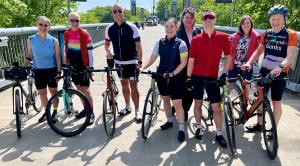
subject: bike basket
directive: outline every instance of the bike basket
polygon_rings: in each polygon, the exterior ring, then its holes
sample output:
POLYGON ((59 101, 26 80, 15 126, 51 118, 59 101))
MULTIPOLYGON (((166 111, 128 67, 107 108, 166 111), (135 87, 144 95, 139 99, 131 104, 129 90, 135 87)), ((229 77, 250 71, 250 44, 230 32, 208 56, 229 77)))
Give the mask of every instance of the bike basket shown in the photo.
POLYGON ((8 68, 10 69, 5 69, 4 72, 4 78, 7 80, 19 81, 23 81, 27 79, 27 77, 28 73, 27 73, 26 69, 18 68, 8 68))

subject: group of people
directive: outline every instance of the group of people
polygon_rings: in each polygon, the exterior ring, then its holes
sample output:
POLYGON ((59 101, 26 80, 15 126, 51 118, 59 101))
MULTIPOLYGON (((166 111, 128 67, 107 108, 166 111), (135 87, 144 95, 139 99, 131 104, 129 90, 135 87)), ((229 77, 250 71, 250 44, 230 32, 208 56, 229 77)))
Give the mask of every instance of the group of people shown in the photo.
MULTIPOLYGON (((191 8, 184 8, 179 25, 176 19, 172 18, 168 19, 165 25, 165 37, 157 41, 149 58, 143 63, 142 58, 143 54, 140 35, 136 26, 124 19, 124 8, 117 2, 112 8, 112 14, 115 22, 105 28, 105 49, 108 66, 113 67, 122 67, 122 74, 118 73, 126 106, 120 111, 120 115, 126 115, 132 112, 131 99, 133 102, 136 120, 140 122, 142 117, 139 108, 138 76, 140 71, 145 70, 153 64, 159 56, 160 60, 157 70, 161 77, 157 78, 157 85, 163 101, 163 108, 167 121, 160 128, 164 130, 171 128, 174 122, 173 116, 175 112, 179 128, 177 139, 182 143, 185 139, 185 123, 188 118, 188 112, 194 101, 194 114, 197 124, 197 129, 195 135, 196 139, 202 139, 204 131, 201 125, 202 107, 204 90, 206 91, 214 113, 214 119, 216 126, 216 142, 223 147, 227 147, 227 143, 222 134, 222 121, 220 89, 216 83, 205 84, 206 82, 219 80, 225 82, 227 78, 237 77, 237 66, 241 66, 245 73, 244 78, 250 80, 253 72, 252 67, 254 61, 258 59, 260 55, 264 54, 261 72, 262 77, 271 72, 274 76, 287 75, 291 64, 295 57, 298 44, 297 33, 285 26, 288 10, 284 5, 278 5, 271 8, 268 13, 270 24, 272 28, 267 30, 261 35, 255 32, 251 16, 243 16, 238 27, 238 31, 230 36, 215 29, 216 15, 213 11, 207 10, 201 15, 203 30, 195 28, 195 10, 191 8), (225 58, 222 72, 219 76, 219 67, 222 54, 225 58)), ((57 83, 56 76, 61 74, 61 57, 57 39, 48 34, 51 22, 48 18, 41 16, 38 20, 38 34, 28 37, 28 54, 25 59, 25 66, 33 59, 36 86, 41 97, 42 104, 45 108, 47 102, 47 85, 51 95, 57 92, 57 83)), ((80 28, 80 17, 78 13, 71 12, 68 19, 71 26, 64 34, 65 54, 64 62, 79 70, 83 70, 87 67, 93 67, 92 40, 87 31, 80 28)), ((270 87, 276 123, 277 125, 282 114, 281 101, 286 82, 282 80, 275 80, 271 83, 264 86, 268 91, 270 87)), ((93 111, 93 102, 89 88, 90 82, 82 75, 76 75, 71 78, 78 90, 86 95, 93 111)), ((253 132, 262 130, 262 121, 259 115, 257 124, 246 128, 253 132)), ((84 109, 75 118, 81 118, 86 114, 84 109)), ((93 124, 95 116, 92 112, 91 124, 93 124)), ((42 116, 39 121, 43 122, 46 117, 42 116)), ((57 110, 58 100, 53 108, 57 110)))

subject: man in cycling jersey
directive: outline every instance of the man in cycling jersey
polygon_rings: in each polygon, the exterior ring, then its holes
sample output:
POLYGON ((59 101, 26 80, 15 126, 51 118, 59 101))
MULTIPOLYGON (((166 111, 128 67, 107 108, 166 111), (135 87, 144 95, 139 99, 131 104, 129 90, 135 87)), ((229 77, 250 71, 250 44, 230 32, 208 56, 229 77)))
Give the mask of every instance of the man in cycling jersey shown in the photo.
POLYGON ((141 114, 139 110, 139 92, 137 87, 138 77, 139 72, 137 68, 140 68, 142 63, 142 52, 141 41, 138 29, 133 23, 127 22, 124 18, 124 8, 117 2, 112 8, 112 14, 114 18, 114 23, 106 27, 105 34, 105 46, 106 56, 109 62, 114 61, 117 67, 122 67, 122 74, 118 72, 119 77, 121 81, 122 90, 126 105, 127 106, 118 113, 121 115, 127 115, 131 112, 130 96, 133 101, 135 108, 135 116, 137 121, 141 123, 141 114), (110 49, 110 44, 112 41, 114 56, 110 49))
POLYGON ((223 73, 219 79, 224 83, 227 77, 225 73, 227 73, 232 59, 230 55, 230 45, 228 35, 225 33, 215 30, 214 26, 216 22, 216 17, 214 12, 207 10, 202 15, 202 22, 204 29, 203 33, 200 34, 193 38, 191 43, 189 55, 190 55, 188 65, 187 72, 187 76, 189 77, 187 81, 192 83, 193 88, 194 108, 194 113, 197 124, 197 129, 195 135, 196 139, 202 139, 203 133, 203 129, 201 126, 201 122, 202 110, 201 110, 203 98, 204 88, 205 88, 213 110, 214 112, 214 119, 217 129, 215 138, 219 145, 223 147, 227 147, 227 143, 222 135, 222 120, 221 107, 220 100, 221 102, 220 90, 215 81, 217 80, 218 76, 219 66, 222 53, 224 51, 225 59, 223 73), (215 82, 213 83, 206 83, 206 81, 215 82))
MULTIPOLYGON (((291 29, 287 28, 285 24, 288 12, 288 9, 283 5, 276 5, 268 10, 269 21, 272 28, 265 31, 262 35, 260 43, 258 49, 252 54, 254 54, 242 68, 244 71, 247 68, 251 68, 251 64, 252 64, 254 60, 258 59, 261 54, 264 53, 264 56, 260 72, 263 77, 270 73, 276 77, 283 77, 287 76, 290 67, 293 60, 295 60, 296 52, 298 44, 298 39, 297 32, 291 29)), ((271 87, 271 95, 276 125, 278 125, 282 113, 282 109, 281 102, 283 94, 286 84, 286 80, 274 80, 269 84, 265 85, 265 89, 267 93, 271 87)), ((250 132, 261 131, 262 129, 262 117, 261 113, 258 113, 258 123, 252 126, 246 127, 250 132)))

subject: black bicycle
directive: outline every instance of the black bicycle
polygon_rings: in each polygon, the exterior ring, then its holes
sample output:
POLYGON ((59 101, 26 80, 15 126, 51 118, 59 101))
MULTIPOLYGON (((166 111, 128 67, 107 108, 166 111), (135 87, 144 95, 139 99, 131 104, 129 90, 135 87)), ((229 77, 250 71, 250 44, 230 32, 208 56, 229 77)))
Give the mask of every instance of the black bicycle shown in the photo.
POLYGON ((152 127, 154 123, 157 118, 159 110, 161 110, 161 97, 160 97, 156 82, 156 78, 161 77, 161 75, 154 72, 149 71, 147 72, 141 72, 141 74, 145 74, 149 75, 152 79, 151 80, 151 84, 149 89, 145 100, 142 118, 142 126, 141 130, 143 139, 147 140, 151 125, 152 127))
POLYGON ((67 67, 62 67, 63 75, 58 79, 63 78, 63 88, 50 98, 47 105, 46 110, 46 115, 47 121, 52 130, 58 134, 66 137, 70 137, 75 136, 79 134, 85 130, 89 123, 91 116, 91 111, 90 104, 87 98, 84 94, 77 90, 73 89, 71 83, 72 83, 71 76, 74 74, 83 74, 85 79, 90 79, 90 73, 89 69, 82 71, 78 71, 75 69, 67 67), (84 117, 81 118, 77 118, 74 116, 82 111, 86 112, 84 117))
POLYGON ((15 61, 12 66, 13 67, 0 68, 4 71, 3 72, 4 79, 13 81, 12 93, 13 107, 13 114, 15 114, 16 118, 16 123, 17 135, 20 139, 21 135, 22 121, 22 116, 30 114, 29 113, 29 108, 32 107, 38 114, 41 110, 41 105, 38 91, 37 90, 34 83, 34 76, 31 67, 19 67, 19 64, 15 61), (22 84, 22 82, 27 80, 27 85, 22 84), (23 111, 25 107, 26 111, 23 111))
POLYGON ((120 71, 121 75, 122 73, 122 69, 120 68, 113 68, 105 67, 104 69, 100 70, 92 70, 92 72, 105 72, 107 81, 106 80, 107 86, 105 92, 102 93, 103 99, 103 122, 106 135, 110 138, 112 138, 114 135, 115 131, 116 117, 116 113, 119 113, 117 100, 119 92, 119 91, 116 85, 115 79, 112 73, 114 71, 120 71))

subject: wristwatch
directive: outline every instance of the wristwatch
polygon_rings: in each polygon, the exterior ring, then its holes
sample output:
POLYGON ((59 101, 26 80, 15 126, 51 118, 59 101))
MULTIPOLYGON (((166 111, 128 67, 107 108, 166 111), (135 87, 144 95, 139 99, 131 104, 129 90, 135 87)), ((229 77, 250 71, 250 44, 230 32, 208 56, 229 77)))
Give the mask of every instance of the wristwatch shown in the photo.
POLYGON ((284 69, 285 66, 282 64, 277 65, 282 69, 284 69))

